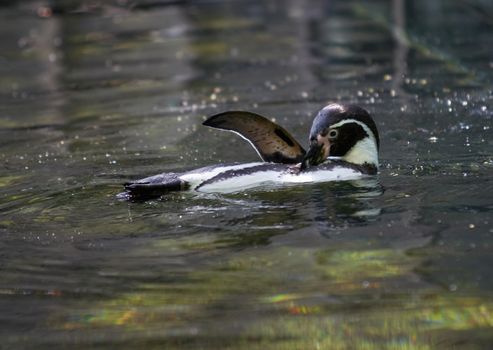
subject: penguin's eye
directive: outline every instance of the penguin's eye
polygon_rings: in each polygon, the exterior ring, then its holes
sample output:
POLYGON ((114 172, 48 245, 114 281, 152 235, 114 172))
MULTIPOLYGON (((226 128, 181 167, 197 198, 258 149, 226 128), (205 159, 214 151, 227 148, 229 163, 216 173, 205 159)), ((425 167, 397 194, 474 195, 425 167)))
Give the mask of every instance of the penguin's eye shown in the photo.
POLYGON ((334 129, 331 129, 328 133, 330 139, 335 139, 338 135, 338 130, 334 129))

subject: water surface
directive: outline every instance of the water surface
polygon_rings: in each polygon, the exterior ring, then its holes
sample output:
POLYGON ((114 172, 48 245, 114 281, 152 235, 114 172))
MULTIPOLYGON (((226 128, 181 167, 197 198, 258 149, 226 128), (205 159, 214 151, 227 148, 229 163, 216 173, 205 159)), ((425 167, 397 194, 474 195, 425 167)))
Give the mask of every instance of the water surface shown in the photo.
POLYGON ((62 2, 50 8, 36 1, 11 1, 0 5, 0 272, 0 337, 5 348, 61 348, 344 349, 484 349, 493 348, 493 224, 493 133, 492 128, 493 8, 488 1, 318 1, 137 1, 133 7, 121 2, 93 6, 83 2, 62 2), (221 162, 257 161, 257 154, 240 137, 200 126, 206 116, 230 109, 245 109, 272 117, 305 144, 314 113, 330 101, 360 104, 373 115, 381 132, 381 171, 377 180, 263 188, 232 194, 175 193, 158 200, 134 203, 117 200, 123 181, 167 171, 180 171, 221 162))

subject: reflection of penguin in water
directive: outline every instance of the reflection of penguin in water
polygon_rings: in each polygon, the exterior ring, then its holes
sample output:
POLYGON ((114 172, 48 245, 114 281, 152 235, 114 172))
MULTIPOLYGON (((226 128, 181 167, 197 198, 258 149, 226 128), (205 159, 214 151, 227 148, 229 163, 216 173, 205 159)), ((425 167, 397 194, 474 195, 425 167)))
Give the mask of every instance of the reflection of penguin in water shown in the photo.
POLYGON ((264 162, 209 166, 183 173, 165 173, 130 182, 125 184, 126 195, 131 198, 143 198, 160 196, 170 191, 191 190, 206 192, 232 192, 261 185, 267 183, 302 183, 351 180, 377 174, 378 163, 379 136, 375 123, 366 110, 354 105, 330 104, 322 109, 314 119, 309 136, 310 146, 307 153, 284 128, 259 115, 250 112, 234 111, 220 113, 209 118, 203 123, 204 125, 237 133, 251 143, 264 162))

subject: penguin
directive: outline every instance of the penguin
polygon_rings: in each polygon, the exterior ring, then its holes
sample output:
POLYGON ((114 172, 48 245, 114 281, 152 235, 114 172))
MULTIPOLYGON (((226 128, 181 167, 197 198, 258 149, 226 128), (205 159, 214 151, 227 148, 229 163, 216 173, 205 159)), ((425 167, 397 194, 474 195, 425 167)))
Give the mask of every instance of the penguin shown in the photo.
POLYGON ((218 164, 180 173, 165 173, 125 183, 123 195, 127 198, 136 199, 144 199, 161 196, 169 192, 188 190, 203 192, 218 192, 223 193, 236 192, 270 183, 277 184, 288 184, 351 180, 377 175, 379 163, 378 156, 380 144, 378 131, 374 120, 366 110, 356 105, 333 103, 320 110, 314 119, 309 134, 309 147, 307 152, 292 135, 281 126, 258 114, 245 111, 229 111, 214 115, 205 120, 203 125, 236 133, 250 143, 261 158, 261 162, 227 164, 218 164))

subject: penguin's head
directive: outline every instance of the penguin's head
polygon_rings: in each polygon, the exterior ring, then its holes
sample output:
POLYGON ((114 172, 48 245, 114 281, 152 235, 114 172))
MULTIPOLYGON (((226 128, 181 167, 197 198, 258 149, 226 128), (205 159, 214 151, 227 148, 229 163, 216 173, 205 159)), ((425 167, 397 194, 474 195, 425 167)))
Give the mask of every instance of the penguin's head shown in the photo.
POLYGON ((378 168, 379 135, 374 121, 367 111, 360 107, 353 105, 331 104, 319 111, 313 122, 309 137, 310 147, 303 160, 301 165, 301 169, 311 166, 320 164, 328 158, 334 157, 353 164, 362 165, 378 168))

